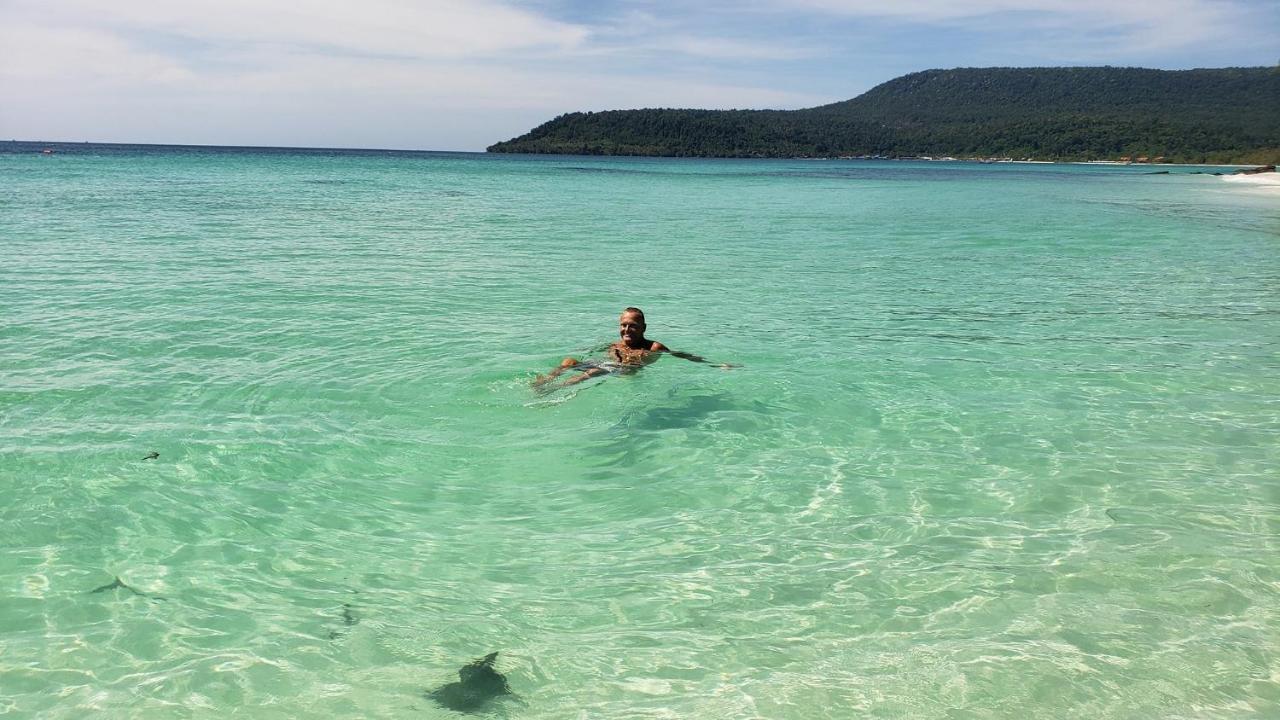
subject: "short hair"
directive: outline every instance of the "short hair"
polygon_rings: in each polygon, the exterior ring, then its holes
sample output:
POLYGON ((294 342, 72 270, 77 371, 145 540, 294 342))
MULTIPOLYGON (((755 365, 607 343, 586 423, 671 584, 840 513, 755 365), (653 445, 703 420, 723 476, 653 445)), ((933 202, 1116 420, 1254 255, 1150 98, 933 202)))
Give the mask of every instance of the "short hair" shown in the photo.
POLYGON ((644 312, 638 308, 634 307, 627 307, 623 309, 623 314, 629 314, 627 313, 635 314, 639 316, 642 323, 645 322, 644 312))

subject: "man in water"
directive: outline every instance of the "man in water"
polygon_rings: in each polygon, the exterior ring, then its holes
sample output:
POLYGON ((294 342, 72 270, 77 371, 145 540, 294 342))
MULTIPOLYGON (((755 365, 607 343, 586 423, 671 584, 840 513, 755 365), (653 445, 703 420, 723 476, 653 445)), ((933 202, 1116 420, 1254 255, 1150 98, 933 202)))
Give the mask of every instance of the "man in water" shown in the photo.
MULTIPOLYGON (((660 342, 648 339, 644 335, 646 327, 643 311, 634 307, 624 308, 619 320, 619 340, 606 347, 606 359, 602 362, 584 362, 571 357, 565 358, 558 367, 547 374, 538 376, 533 382, 534 388, 547 389, 547 384, 567 371, 572 370, 579 373, 557 386, 566 387, 601 375, 632 372, 657 360, 661 352, 699 363, 707 362, 703 357, 671 350, 660 342)), ((733 366, 720 365, 725 368, 733 366)))

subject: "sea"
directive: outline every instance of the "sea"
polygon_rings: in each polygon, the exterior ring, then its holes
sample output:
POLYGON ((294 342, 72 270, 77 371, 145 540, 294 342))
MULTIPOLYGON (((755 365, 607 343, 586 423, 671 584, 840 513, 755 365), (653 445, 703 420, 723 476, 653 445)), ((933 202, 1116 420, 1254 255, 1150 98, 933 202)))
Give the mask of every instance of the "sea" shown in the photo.
POLYGON ((0 716, 7 718, 745 718, 1280 718, 1280 186, 1227 181, 1231 168, 866 160, 743 160, 524 156, 421 152, 0 143, 0 716), (618 336, 618 314, 629 305, 645 311, 648 337, 708 362, 666 356, 636 372, 534 388, 535 379, 569 357, 588 362, 618 336), (487 674, 470 664, 496 652, 487 674))

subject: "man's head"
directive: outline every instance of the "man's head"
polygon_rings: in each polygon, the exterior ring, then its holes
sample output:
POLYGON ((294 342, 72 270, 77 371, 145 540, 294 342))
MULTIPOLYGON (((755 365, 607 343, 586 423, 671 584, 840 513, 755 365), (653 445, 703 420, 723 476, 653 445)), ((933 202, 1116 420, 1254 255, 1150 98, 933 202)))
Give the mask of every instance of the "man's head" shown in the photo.
POLYGON ((622 341, 630 347, 637 347, 645 341, 644 333, 646 328, 644 314, 640 309, 633 307, 626 307, 619 318, 619 330, 622 341))

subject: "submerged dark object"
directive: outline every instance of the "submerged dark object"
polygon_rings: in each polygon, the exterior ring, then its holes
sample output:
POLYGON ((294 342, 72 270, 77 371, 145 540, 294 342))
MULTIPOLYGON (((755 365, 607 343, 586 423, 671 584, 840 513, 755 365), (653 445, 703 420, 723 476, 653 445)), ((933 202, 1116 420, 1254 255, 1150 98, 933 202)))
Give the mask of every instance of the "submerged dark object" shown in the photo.
POLYGON ((329 634, 329 639, 333 640, 341 638, 351 626, 353 626, 359 622, 359 618, 354 613, 352 607, 349 603, 343 603, 341 617, 344 627, 340 629, 332 630, 329 634))
POLYGON ((154 460, 159 458, 159 453, 155 451, 152 451, 145 456, 142 460, 154 460))
POLYGON ((112 583, 101 586, 90 591, 90 594, 94 594, 106 592, 122 588, 127 590, 136 596, 147 597, 145 594, 138 591, 124 583, 117 575, 112 583))
POLYGON ((429 697, 445 708, 461 712, 475 712, 480 710, 492 699, 512 694, 505 676, 492 669, 499 652, 493 652, 462 667, 459 671, 459 681, 446 684, 428 693, 429 697))

